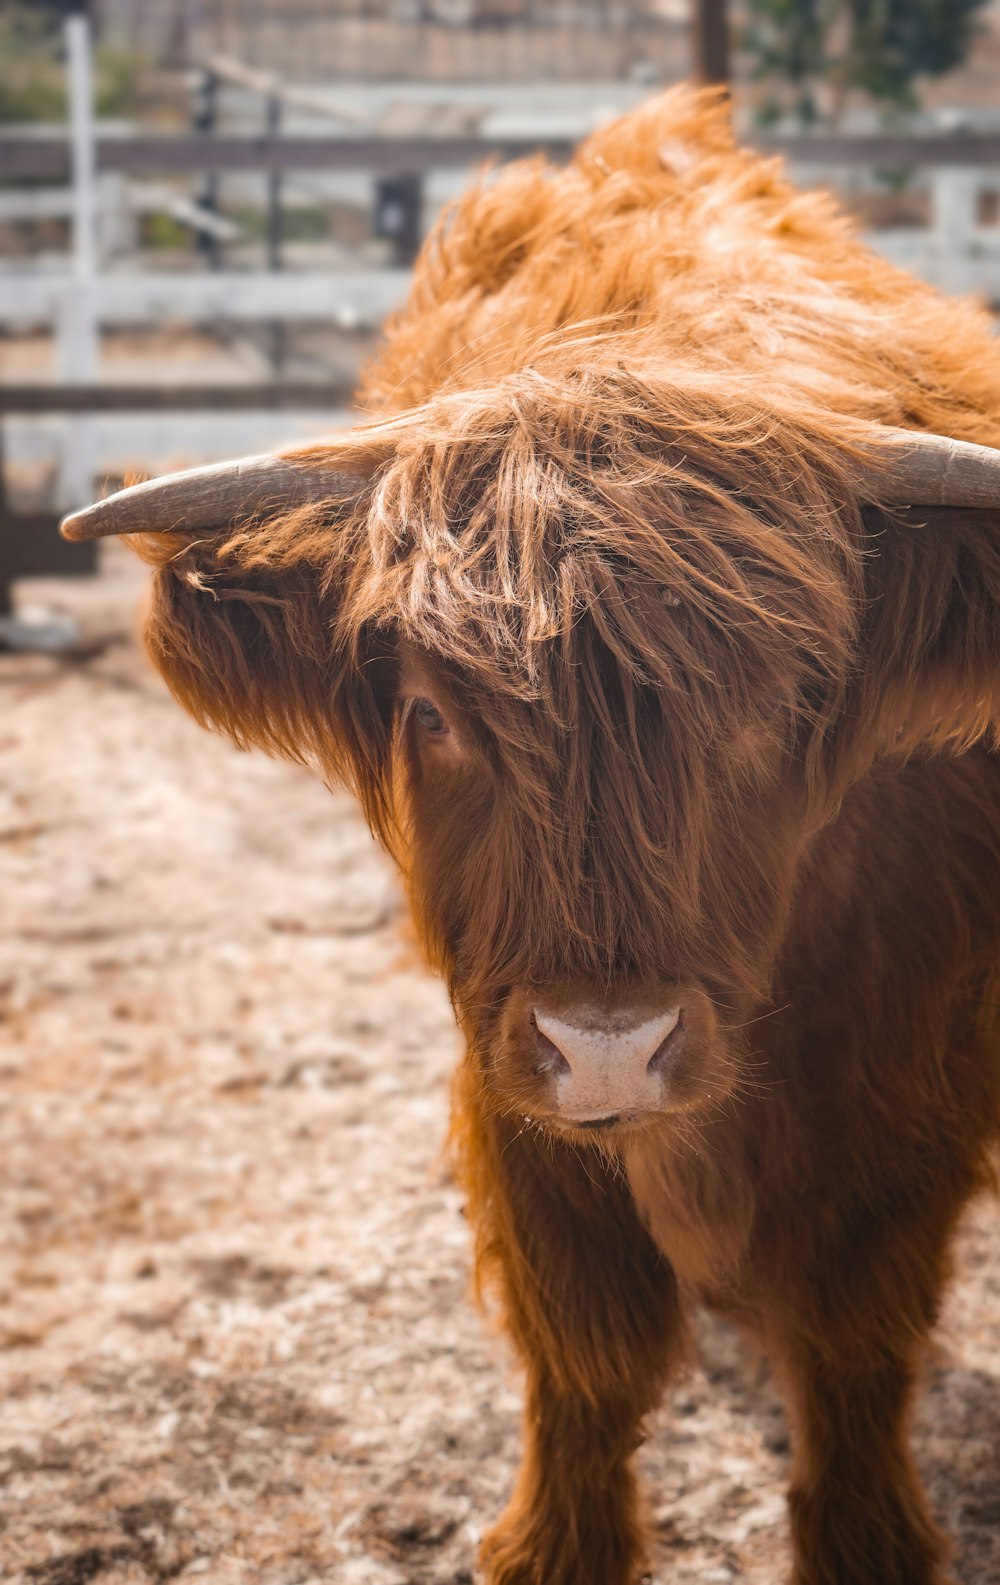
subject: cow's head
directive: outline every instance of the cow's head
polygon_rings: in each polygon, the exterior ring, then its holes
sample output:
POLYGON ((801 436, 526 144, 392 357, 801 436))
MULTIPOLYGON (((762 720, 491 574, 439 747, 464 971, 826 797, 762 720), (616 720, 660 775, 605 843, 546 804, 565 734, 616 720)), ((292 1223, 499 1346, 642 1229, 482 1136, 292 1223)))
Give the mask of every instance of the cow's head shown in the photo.
MULTIPOLYGON (((715 1106, 749 1078, 743 1027, 767 995, 805 856, 850 779, 899 741, 927 742, 962 702, 958 679, 949 706, 940 668, 920 706, 919 624, 893 648, 872 622, 873 589, 892 605, 893 557, 863 517, 867 500, 981 506, 997 495, 997 454, 923 435, 862 431, 826 415, 787 411, 672 369, 670 383, 616 368, 602 372, 522 373, 488 392, 445 394, 420 411, 373 425, 327 447, 141 485, 69 521, 70 536, 123 531, 159 570, 149 629, 150 652, 183 705, 239 742, 315 762, 357 790, 373 828, 401 862, 428 955, 443 973, 495 1102, 580 1140, 715 1106)), ((882 540, 927 531, 881 517, 882 540)))

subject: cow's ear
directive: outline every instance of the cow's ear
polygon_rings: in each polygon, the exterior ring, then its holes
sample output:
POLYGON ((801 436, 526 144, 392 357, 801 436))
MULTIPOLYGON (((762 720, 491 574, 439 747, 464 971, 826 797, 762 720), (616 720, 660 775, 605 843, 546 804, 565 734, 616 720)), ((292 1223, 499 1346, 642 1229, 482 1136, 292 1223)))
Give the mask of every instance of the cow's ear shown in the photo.
POLYGON ((347 630, 343 617, 351 583, 364 578, 367 541, 364 510, 378 458, 347 447, 331 447, 285 456, 255 457, 155 479, 120 492, 65 520, 62 532, 71 540, 125 534, 131 547, 157 570, 146 631, 150 655, 180 702, 200 723, 227 732, 241 747, 259 746, 276 755, 319 763, 327 774, 352 783, 369 807, 377 800, 387 746, 388 725, 378 655, 359 656, 357 632, 347 630))
POLYGON ((992 737, 1000 724, 1000 504, 994 507, 920 506, 898 509, 869 506, 862 513, 865 530, 864 589, 856 673, 844 710, 845 735, 867 759, 871 751, 904 756, 929 750, 959 752, 985 737, 992 737))
POLYGON ((865 459, 859 483, 870 504, 863 508, 862 596, 857 662, 833 740, 853 764, 852 774, 875 754, 964 748, 991 732, 1000 718, 1000 449, 930 433, 872 426, 857 436, 865 459))

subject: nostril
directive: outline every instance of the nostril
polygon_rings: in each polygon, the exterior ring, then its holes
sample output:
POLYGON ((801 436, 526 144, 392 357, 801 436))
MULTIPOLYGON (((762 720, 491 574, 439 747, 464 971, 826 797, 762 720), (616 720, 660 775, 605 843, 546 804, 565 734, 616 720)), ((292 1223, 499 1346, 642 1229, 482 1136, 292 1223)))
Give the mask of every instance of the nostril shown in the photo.
POLYGON ((680 1013, 673 1028, 659 1044, 647 1064, 647 1072, 651 1074, 662 1073, 675 1058, 684 1039, 685 1029, 683 1014, 680 1013))
POLYGON ((532 1015, 531 1022, 531 1029, 533 1045, 533 1068, 536 1075, 551 1077, 570 1072, 570 1064, 554 1042, 541 1032, 532 1015))

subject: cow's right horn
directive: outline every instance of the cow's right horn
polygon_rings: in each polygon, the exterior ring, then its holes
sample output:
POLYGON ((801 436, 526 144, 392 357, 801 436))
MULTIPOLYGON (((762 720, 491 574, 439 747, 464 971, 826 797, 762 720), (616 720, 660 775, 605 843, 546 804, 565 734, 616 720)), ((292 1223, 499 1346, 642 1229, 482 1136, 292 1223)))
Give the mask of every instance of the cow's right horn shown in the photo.
POLYGON ((940 434, 885 427, 874 427, 871 438, 878 446, 879 465, 871 474, 873 498, 897 505, 1000 509, 1000 449, 954 439, 940 434))
POLYGON ((136 533, 195 532, 220 529, 270 510, 285 510, 332 498, 346 499, 358 494, 368 481, 361 475, 324 467, 314 459, 299 461, 291 455, 263 454, 173 473, 128 487, 62 519, 59 530, 66 539, 76 541, 136 533))

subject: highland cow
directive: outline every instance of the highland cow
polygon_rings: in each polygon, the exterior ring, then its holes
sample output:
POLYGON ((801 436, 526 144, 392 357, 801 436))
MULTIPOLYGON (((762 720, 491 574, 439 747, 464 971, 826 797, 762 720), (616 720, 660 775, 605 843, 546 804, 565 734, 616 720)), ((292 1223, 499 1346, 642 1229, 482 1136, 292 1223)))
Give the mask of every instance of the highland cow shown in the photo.
POLYGON ((943 1585, 945 1549, 912 1467, 906 1437, 916 1364, 940 1303, 955 1220, 988 1173, 1000 1121, 1000 768, 994 753, 1000 677, 1000 352, 984 313, 943 299, 865 250, 826 196, 793 191, 777 163, 734 148, 719 96, 681 89, 657 99, 591 137, 563 171, 529 160, 484 178, 445 218, 419 257, 412 294, 366 381, 369 422, 326 445, 148 482, 70 519, 71 538, 122 532, 157 569, 148 636, 152 656, 185 709, 240 744, 307 761, 356 790, 372 828, 401 865, 428 960, 445 976, 469 1050, 455 1083, 454 1142, 477 1233, 479 1277, 497 1290, 526 1371, 525 1460, 512 1502, 481 1551, 490 1585, 632 1585, 642 1561, 642 1519, 630 1461, 644 1422, 682 1358, 691 1303, 713 1305, 761 1338, 788 1397, 794 1456, 790 1501, 795 1585, 943 1585))

